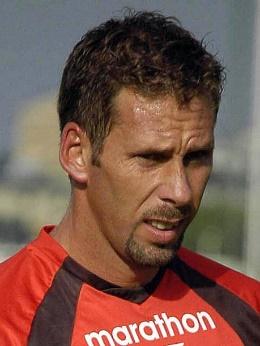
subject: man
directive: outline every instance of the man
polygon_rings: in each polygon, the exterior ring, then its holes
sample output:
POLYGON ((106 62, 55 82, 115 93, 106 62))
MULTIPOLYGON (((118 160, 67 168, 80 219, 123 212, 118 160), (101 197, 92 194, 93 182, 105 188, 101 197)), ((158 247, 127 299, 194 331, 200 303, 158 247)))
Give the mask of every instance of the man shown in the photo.
POLYGON ((212 157, 214 146, 214 129, 223 81, 223 69, 213 56, 195 39, 174 20, 157 14, 144 12, 131 15, 122 19, 113 19, 87 33, 75 47, 68 60, 63 74, 58 105, 61 131, 60 162, 69 177, 71 185, 71 199, 67 212, 58 226, 45 226, 37 239, 1 266, 1 310, 0 345, 78 345, 219 345, 260 345, 260 286, 258 282, 180 247, 185 230, 197 211, 212 168, 212 157))

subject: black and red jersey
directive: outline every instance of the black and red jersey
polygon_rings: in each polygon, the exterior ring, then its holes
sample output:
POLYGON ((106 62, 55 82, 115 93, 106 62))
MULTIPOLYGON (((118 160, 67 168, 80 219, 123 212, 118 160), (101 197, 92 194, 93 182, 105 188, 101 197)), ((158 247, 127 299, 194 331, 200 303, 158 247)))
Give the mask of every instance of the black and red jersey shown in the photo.
POLYGON ((161 269, 153 280, 144 287, 129 289, 118 287, 96 276, 75 262, 57 242, 48 234, 53 227, 46 227, 41 231, 40 236, 14 256, 0 265, 0 346, 19 346, 23 345, 36 346, 115 346, 120 345, 197 346, 201 345, 218 346, 260 345, 260 283, 243 275, 183 248, 179 252, 171 264, 161 269))

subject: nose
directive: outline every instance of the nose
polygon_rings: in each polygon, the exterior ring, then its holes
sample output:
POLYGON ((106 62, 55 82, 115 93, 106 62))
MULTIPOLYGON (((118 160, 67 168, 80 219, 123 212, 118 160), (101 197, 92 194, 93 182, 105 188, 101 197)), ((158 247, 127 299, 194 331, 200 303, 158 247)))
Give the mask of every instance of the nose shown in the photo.
POLYGON ((159 196, 162 201, 167 202, 173 204, 177 207, 185 206, 191 203, 192 199, 192 190, 189 181, 188 176, 182 163, 176 163, 176 162, 170 167, 164 171, 160 188, 159 196))

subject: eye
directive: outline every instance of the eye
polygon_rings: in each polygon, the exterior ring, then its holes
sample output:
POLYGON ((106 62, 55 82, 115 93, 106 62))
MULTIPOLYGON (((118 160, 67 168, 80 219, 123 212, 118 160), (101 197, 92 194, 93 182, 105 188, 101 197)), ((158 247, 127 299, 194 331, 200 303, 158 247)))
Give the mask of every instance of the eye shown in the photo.
POLYGON ((185 155, 184 160, 184 164, 186 165, 193 162, 196 163, 207 163, 211 161, 213 152, 213 149, 208 149, 210 150, 204 149, 206 150, 199 150, 190 152, 185 155))

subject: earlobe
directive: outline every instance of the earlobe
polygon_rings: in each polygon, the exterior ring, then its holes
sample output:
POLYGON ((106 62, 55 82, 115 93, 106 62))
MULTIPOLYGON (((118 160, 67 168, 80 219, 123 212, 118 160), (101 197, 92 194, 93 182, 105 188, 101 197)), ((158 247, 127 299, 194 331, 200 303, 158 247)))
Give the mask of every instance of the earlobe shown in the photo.
POLYGON ((68 122, 65 126, 62 132, 61 137, 60 148, 60 152, 59 156, 61 165, 68 174, 70 178, 79 183, 87 184, 87 167, 89 160, 89 154, 91 149, 89 141, 85 133, 79 126, 79 125, 73 122, 68 122))

